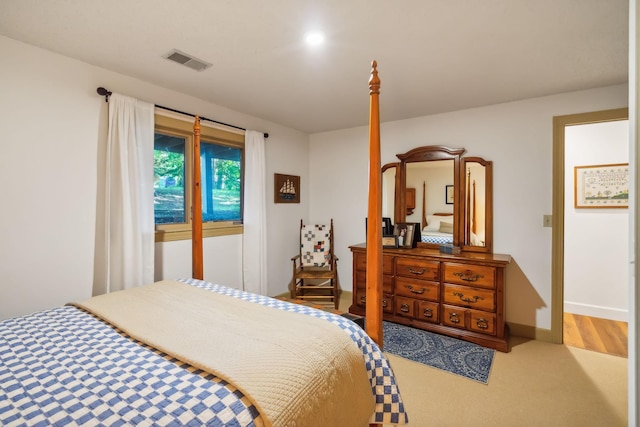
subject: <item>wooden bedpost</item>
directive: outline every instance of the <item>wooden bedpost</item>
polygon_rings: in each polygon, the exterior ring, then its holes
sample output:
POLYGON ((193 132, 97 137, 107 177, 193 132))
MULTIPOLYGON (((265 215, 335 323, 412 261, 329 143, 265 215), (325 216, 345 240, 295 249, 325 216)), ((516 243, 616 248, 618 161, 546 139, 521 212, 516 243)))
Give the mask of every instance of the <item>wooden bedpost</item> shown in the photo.
POLYGON ((370 94, 369 154, 369 186, 367 239, 366 300, 366 333, 383 349, 382 310, 382 212, 381 193, 382 189, 380 139, 379 106, 379 93, 380 83, 377 70, 377 63, 374 59, 372 63, 372 70, 369 82, 370 94))
POLYGON ((192 219, 191 223, 192 229, 192 274, 193 278, 203 280, 203 253, 202 230, 202 205, 201 182, 200 153, 200 121, 199 116, 195 116, 194 127, 193 164, 193 171, 192 176, 193 180, 192 187, 192 219))
POLYGON ((421 227, 421 231, 425 227, 427 226, 426 209, 426 181, 423 181, 422 203, 422 210, 421 227))

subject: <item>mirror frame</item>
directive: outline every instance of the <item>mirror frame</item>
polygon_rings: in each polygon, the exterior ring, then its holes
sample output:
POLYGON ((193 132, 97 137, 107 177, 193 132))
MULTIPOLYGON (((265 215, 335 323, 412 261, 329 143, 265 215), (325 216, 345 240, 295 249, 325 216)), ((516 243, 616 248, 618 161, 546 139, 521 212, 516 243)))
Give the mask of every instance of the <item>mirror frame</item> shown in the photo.
MULTIPOLYGON (((406 222, 406 167, 407 163, 442 160, 453 160, 454 202, 453 212, 455 221, 454 220, 453 244, 460 247, 460 237, 461 235, 460 222, 461 212, 460 207, 463 200, 460 189, 461 182, 460 179, 461 156, 466 150, 463 148, 457 149, 436 145, 424 146, 415 148, 405 153, 396 155, 400 160, 399 172, 400 178, 400 190, 397 194, 396 201, 396 210, 399 214, 396 222, 406 222)), ((433 248, 438 249, 439 245, 435 244, 418 242, 419 247, 433 248)))
POLYGON ((466 251, 475 252, 492 253, 493 221, 493 206, 492 201, 493 197, 492 188, 492 162, 479 157, 462 157, 460 182, 465 184, 461 191, 463 204, 460 206, 465 206, 459 219, 459 227, 463 234, 461 250, 466 251), (477 163, 485 167, 485 241, 485 246, 473 246, 466 240, 467 236, 466 229, 467 223, 466 212, 466 206, 470 203, 471 191, 466 179, 467 163, 477 163))
POLYGON ((384 172, 392 168, 396 168, 394 187, 394 206, 393 219, 392 217, 393 225, 397 223, 400 216, 398 198, 401 190, 399 169, 401 164, 398 161, 393 163, 388 163, 382 166, 381 170, 381 174, 384 175, 384 172))
MULTIPOLYGON (((417 147, 403 154, 396 154, 401 162, 385 164, 382 168, 382 172, 396 167, 394 209, 394 224, 406 222, 406 163, 440 160, 453 160, 454 164, 453 178, 454 182, 454 235, 453 244, 460 247, 464 252, 493 253, 493 181, 492 162, 479 157, 461 157, 467 150, 463 148, 456 149, 438 145, 417 147), (466 207, 471 196, 466 184, 466 163, 479 163, 485 167, 485 246, 472 246, 466 238, 466 207)), ((439 245, 419 242, 418 247, 439 249, 439 245)))

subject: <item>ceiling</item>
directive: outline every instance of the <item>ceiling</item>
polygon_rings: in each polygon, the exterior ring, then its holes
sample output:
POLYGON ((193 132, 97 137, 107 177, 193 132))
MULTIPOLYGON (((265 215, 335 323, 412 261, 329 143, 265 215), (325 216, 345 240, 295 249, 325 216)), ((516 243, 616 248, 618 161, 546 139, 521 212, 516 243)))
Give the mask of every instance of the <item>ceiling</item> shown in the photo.
POLYGON ((200 98, 225 107, 309 133, 366 125, 368 121, 368 84, 371 60, 377 60, 381 84, 380 107, 383 122, 628 82, 628 0, 218 0, 54 0, 0 0, 0 35, 38 46, 94 65, 200 98), (175 48, 214 65, 199 72, 162 58, 175 48), (304 33, 309 30, 323 30, 326 35, 326 44, 312 49, 304 44, 304 33))

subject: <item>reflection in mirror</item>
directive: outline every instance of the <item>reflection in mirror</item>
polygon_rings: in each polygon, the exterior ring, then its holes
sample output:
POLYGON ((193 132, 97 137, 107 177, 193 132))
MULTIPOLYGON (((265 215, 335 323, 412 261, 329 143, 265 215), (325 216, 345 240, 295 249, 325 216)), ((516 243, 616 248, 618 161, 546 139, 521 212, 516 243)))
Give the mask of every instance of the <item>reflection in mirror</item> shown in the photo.
POLYGON ((485 194, 484 190, 485 186, 485 171, 483 165, 476 163, 466 163, 466 191, 467 197, 465 209, 466 226, 465 235, 465 241, 472 246, 485 246, 485 194))
POLYGON ((465 188, 464 207, 462 213, 464 217, 464 232, 463 244, 466 250, 485 251, 491 251, 492 233, 491 180, 492 174, 491 172, 492 162, 480 158, 470 157, 463 159, 462 169, 465 176, 463 181, 465 188))
POLYGON ((396 194, 398 190, 399 178, 398 169, 399 163, 390 163, 384 165, 382 168, 382 216, 385 217, 392 218, 394 225, 397 221, 396 194))
POLYGON ((406 222, 420 223, 422 232, 422 242, 436 244, 453 243, 454 204, 452 199, 447 199, 447 186, 454 186, 454 160, 437 160, 424 162, 408 163, 406 167, 406 188, 416 188, 416 209, 411 215, 407 210, 406 222))

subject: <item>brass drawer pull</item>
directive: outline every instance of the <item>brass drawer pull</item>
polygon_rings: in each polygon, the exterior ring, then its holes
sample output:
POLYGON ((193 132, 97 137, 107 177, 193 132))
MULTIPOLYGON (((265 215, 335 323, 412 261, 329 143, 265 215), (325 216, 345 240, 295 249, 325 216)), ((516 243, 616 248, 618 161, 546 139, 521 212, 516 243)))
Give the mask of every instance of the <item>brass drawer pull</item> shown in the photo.
POLYGON ((480 329, 488 329, 488 322, 486 319, 482 318, 478 318, 477 321, 477 327, 480 329))
POLYGON ((460 316, 456 313, 449 313, 449 319, 451 323, 460 323, 460 316))
POLYGON ((470 298, 464 297, 464 294, 463 294, 459 292, 454 292, 453 294, 454 296, 458 296, 460 299, 461 300, 468 303, 474 303, 478 301, 478 300, 482 300, 485 298, 478 296, 474 296, 470 298))
POLYGON ((361 296, 360 298, 360 302, 364 304, 365 302, 366 304, 366 298, 365 296, 361 296))
POLYGON ((428 318, 432 318, 433 316, 433 310, 430 308, 425 308, 423 312, 423 316, 428 318))
POLYGON ((385 308, 386 308, 388 304, 387 300, 383 300, 382 303, 382 307, 385 308))
POLYGON ((464 272, 457 272, 453 273, 455 277, 456 276, 457 276, 462 280, 468 282, 474 282, 478 280, 479 279, 485 277, 482 275, 476 274, 472 274, 471 270, 467 270, 464 272))
POLYGON ((427 268, 416 269, 412 267, 409 267, 408 269, 410 273, 414 274, 415 275, 421 275, 425 273, 426 269, 427 268))
POLYGON ((409 305, 405 304, 402 304, 400 308, 400 312, 401 311, 404 313, 408 313, 409 311, 409 305))
POLYGON ((422 294, 426 291, 428 291, 428 289, 427 288, 415 289, 410 285, 405 285, 405 286, 411 293, 418 294, 422 294))

